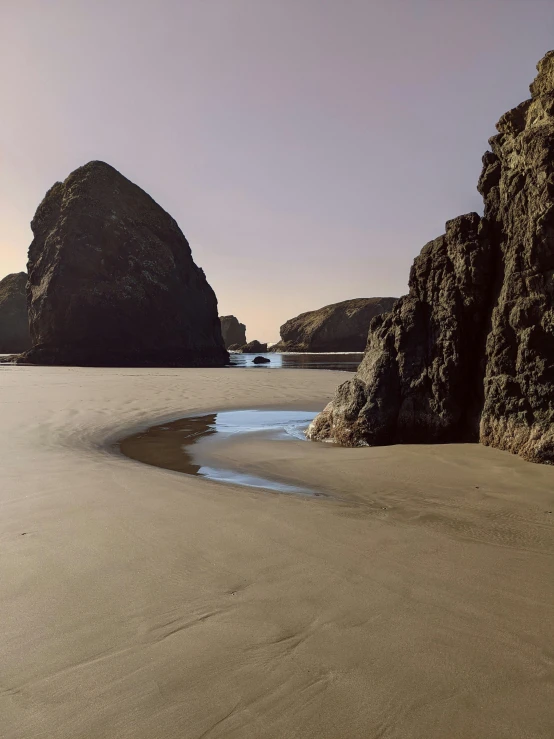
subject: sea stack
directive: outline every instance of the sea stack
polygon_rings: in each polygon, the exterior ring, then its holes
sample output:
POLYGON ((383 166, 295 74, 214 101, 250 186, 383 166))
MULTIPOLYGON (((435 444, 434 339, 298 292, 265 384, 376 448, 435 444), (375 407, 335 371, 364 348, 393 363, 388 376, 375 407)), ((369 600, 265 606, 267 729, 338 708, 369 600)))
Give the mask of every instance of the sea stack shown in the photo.
POLYGON ((31 347, 26 296, 27 273, 21 272, 8 275, 0 281, 0 354, 7 354, 24 352, 31 347))
POLYGON ((262 343, 257 340, 253 340, 235 350, 239 353, 264 353, 268 351, 267 343, 262 343))
POLYGON ((531 87, 531 98, 504 115, 497 124, 498 135, 490 139, 491 150, 485 154, 478 188, 484 199, 484 217, 473 213, 448 222, 445 234, 424 247, 411 269, 408 295, 399 300, 390 314, 372 321, 366 354, 355 377, 339 387, 334 399, 309 427, 308 438, 333 441, 348 446, 415 442, 476 441, 518 454, 529 461, 554 464, 554 52, 550 52, 538 63, 538 75, 531 87))
POLYGON ((38 364, 120 366, 222 366, 229 360, 222 339, 215 295, 202 270, 194 263, 189 245, 174 219, 147 194, 107 163, 93 161, 75 170, 63 183, 56 183, 47 193, 31 223, 34 239, 29 249, 27 296, 32 347, 19 360, 38 364))
POLYGON ((246 329, 245 324, 240 323, 234 315, 227 316, 221 316, 220 319, 222 335, 226 350, 228 349, 233 345, 237 345, 241 346, 246 344, 246 329))
POLYGON ((332 304, 316 310, 303 313, 289 320, 280 327, 281 340, 271 348, 271 351, 290 352, 363 352, 366 347, 369 327, 372 319, 376 316, 391 310, 397 298, 388 297, 386 298, 368 298, 354 299, 332 304))

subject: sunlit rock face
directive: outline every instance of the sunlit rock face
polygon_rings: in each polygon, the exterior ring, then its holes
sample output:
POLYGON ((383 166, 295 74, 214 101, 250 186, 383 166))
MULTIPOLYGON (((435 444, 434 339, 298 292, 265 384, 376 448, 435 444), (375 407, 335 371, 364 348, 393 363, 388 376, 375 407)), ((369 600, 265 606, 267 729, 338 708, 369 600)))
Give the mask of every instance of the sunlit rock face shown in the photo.
POLYGON ((554 80, 554 52, 550 52, 539 62, 537 78, 531 86, 532 98, 504 115, 497 125, 499 134, 490 140, 492 152, 485 155, 483 172, 479 184, 485 203, 485 214, 495 246, 497 278, 486 348, 487 361, 484 382, 484 404, 480 425, 480 438, 483 443, 517 453, 529 460, 554 463, 554 80))
POLYGON ((222 340, 216 297, 202 270, 194 263, 189 245, 177 224, 150 196, 108 164, 94 161, 74 171, 63 183, 56 183, 47 193, 32 222, 34 238, 29 250, 28 307, 32 348, 21 360, 42 364, 196 366, 224 365, 229 359, 222 340))
POLYGON ((362 352, 366 348, 369 326, 375 316, 390 311, 396 300, 392 297, 375 297, 348 300, 325 306, 319 309, 301 314, 289 320, 280 327, 281 340, 272 347, 272 351, 293 352, 362 352))
POLYGON ((341 385, 333 400, 311 425, 307 435, 311 438, 353 445, 474 440, 516 453, 531 461, 554 463, 554 52, 550 51, 538 65, 538 75, 531 87, 532 98, 504 115, 497 125, 498 134, 490 140, 491 150, 485 154, 478 188, 484 199, 484 217, 472 213, 448 222, 445 235, 426 245, 412 266, 408 295, 400 299, 389 315, 372 321, 366 354, 355 378, 341 385))

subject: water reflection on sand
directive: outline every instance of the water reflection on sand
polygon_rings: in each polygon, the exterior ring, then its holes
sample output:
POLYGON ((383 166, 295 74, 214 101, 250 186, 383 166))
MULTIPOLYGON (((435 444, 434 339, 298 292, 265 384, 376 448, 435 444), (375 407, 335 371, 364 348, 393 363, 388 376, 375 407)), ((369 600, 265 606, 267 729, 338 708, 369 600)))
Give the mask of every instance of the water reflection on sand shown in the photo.
POLYGON ((119 443, 119 450, 126 456, 147 464, 191 475, 195 475, 218 481, 288 493, 308 495, 320 495, 313 490, 247 474, 236 470, 224 469, 213 464, 198 464, 195 452, 201 442, 215 435, 244 437, 246 444, 253 434, 263 434, 265 439, 305 441, 304 431, 316 414, 308 411, 241 410, 218 412, 158 425, 129 437, 119 443))

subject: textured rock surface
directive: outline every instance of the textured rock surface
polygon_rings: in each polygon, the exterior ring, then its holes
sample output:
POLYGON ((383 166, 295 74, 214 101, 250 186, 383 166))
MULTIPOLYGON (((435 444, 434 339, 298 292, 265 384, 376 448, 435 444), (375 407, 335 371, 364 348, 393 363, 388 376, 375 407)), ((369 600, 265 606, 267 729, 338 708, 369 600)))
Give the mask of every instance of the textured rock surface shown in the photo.
POLYGON ((410 274, 408 295, 398 300, 390 313, 375 318, 371 323, 366 354, 355 378, 341 386, 331 407, 314 421, 310 431, 313 437, 332 435, 337 442, 346 445, 425 441, 444 441, 472 436, 481 403, 478 383, 475 379, 474 366, 483 361, 484 334, 483 323, 486 313, 492 270, 489 242, 480 236, 481 224, 478 214, 470 214, 448 222, 445 235, 427 244, 415 261, 410 274))
POLYGON ((236 350, 241 353, 264 353, 268 351, 267 345, 266 343, 262 343, 256 340, 254 340, 245 344, 236 350))
POLYGON ((229 360, 223 344, 215 294, 207 282, 204 273, 193 261, 189 245, 173 218, 148 195, 109 165, 95 161, 77 169, 62 183, 57 183, 48 191, 31 224, 34 238, 29 250, 28 304, 32 349, 20 359, 41 364, 120 365, 156 365, 160 366, 223 365, 229 360))
POLYGON ((30 348, 31 344, 29 329, 26 293, 27 274, 22 272, 8 275, 0 281, 0 354, 24 352, 30 348))
POLYGON ((447 223, 446 235, 428 244, 416 259, 411 272, 409 294, 398 301, 390 315, 372 321, 367 352, 355 378, 340 386, 334 399, 314 421, 307 433, 311 439, 331 439, 345 445, 474 440, 516 453, 531 461, 554 463, 554 52, 550 52, 538 65, 539 75, 531 87, 532 98, 504 115, 497 125, 499 134, 490 140, 492 151, 485 153, 479 189, 485 200, 484 218, 472 213, 447 223))
POLYGON ((246 344, 246 328, 244 324, 240 323, 236 317, 232 315, 220 317, 221 329, 223 339, 226 349, 228 349, 233 345, 238 345, 239 347, 246 344))
POLYGON ((480 424, 480 438, 483 443, 518 453, 529 460, 554 462, 554 52, 550 52, 538 65, 539 74, 531 87, 532 98, 504 115, 497 125, 499 134, 490 140, 492 152, 484 156, 484 167, 479 186, 485 202, 485 217, 489 221, 498 253, 498 286, 487 343, 487 361, 485 377, 485 401, 480 424))
POLYGON ((366 348, 369 325, 374 317, 391 310, 397 298, 369 298, 367 299, 354 299, 326 306, 320 309, 304 313, 286 322, 280 329, 281 341, 271 347, 271 351, 309 352, 362 351, 366 348))

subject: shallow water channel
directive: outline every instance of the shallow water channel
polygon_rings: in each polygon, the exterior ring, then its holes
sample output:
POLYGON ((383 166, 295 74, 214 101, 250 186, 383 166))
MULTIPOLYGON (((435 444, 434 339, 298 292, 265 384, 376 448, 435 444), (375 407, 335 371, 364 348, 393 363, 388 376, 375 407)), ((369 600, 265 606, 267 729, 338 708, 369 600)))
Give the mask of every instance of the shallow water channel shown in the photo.
POLYGON ((210 459, 207 444, 202 447, 202 463, 198 459, 202 443, 218 434, 222 441, 227 437, 240 437, 247 444, 253 435, 263 435, 263 439, 278 442, 284 440, 306 443, 304 431, 317 413, 309 411, 239 410, 235 411, 225 411, 187 418, 155 426, 126 438, 117 444, 121 453, 128 457, 146 464, 222 482, 286 493, 318 496, 323 494, 310 489, 252 475, 206 463, 210 459))

